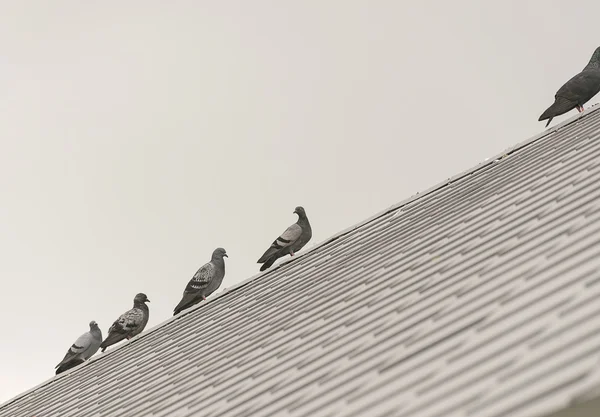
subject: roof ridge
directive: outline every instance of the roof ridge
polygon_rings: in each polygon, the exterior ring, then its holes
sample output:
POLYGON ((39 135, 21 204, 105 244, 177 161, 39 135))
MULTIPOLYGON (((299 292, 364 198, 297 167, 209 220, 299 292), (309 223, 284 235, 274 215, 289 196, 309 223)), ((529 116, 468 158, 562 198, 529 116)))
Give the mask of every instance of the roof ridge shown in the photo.
POLYGON ((208 304, 232 292, 242 288, 260 278, 276 271, 281 267, 306 255, 327 246, 332 242, 357 230, 390 213, 421 199, 458 181, 474 173, 491 166, 504 157, 527 147, 571 124, 599 110, 600 106, 595 104, 583 112, 575 115, 568 119, 530 138, 518 143, 472 167, 449 178, 421 192, 415 194, 379 212, 372 216, 341 231, 300 253, 293 258, 280 262, 265 272, 260 272, 210 297, 206 302, 198 304, 176 315, 169 318, 136 336, 127 343, 122 344, 101 355, 96 355, 80 365, 62 373, 54 376, 0 404, 0 410, 39 389, 69 375, 73 372, 78 372, 79 368, 87 366, 89 362, 100 360, 128 345, 151 334, 172 322, 203 307, 208 304))

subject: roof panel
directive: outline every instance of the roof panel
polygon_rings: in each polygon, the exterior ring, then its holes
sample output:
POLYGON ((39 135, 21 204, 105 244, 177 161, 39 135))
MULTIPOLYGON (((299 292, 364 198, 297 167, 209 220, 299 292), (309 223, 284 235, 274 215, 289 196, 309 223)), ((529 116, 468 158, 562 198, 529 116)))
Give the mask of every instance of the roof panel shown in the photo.
POLYGON ((461 417, 530 416, 567 406, 573 398, 590 389, 600 376, 600 113, 595 108, 373 217, 227 291, 79 367, 54 378, 0 406, 0 417, 159 416, 386 416, 461 417))

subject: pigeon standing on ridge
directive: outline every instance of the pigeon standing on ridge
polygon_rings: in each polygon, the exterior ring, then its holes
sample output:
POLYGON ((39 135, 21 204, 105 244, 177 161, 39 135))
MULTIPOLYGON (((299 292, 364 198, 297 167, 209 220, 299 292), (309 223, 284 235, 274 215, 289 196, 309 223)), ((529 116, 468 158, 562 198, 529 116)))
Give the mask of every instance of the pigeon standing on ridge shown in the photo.
POLYGON ((195 274, 189 282, 185 289, 181 300, 174 310, 174 316, 183 310, 188 308, 198 303, 218 289, 221 284, 225 274, 225 268, 224 257, 228 257, 224 248, 216 248, 212 254, 211 261, 202 266, 195 274))
POLYGON ((555 116, 561 115, 575 108, 580 112, 584 110, 583 105, 596 95, 600 90, 600 46, 594 52, 587 66, 578 74, 565 83, 558 91, 555 96, 555 102, 540 116, 539 121, 548 119, 546 126, 547 127, 555 116))
POLYGON ((111 326, 107 338, 101 343, 100 347, 103 353, 107 347, 126 339, 130 339, 143 331, 149 319, 149 308, 145 303, 150 301, 145 294, 139 293, 135 296, 133 308, 121 315, 111 326))
POLYGON ((277 238, 257 262, 263 264, 259 271, 263 271, 270 267, 277 259, 288 254, 292 256, 309 242, 312 236, 312 230, 304 208, 299 206, 295 208, 293 213, 298 214, 299 218, 297 222, 286 229, 281 236, 277 238))
POLYGON ((55 367, 57 375, 82 363, 95 354, 98 350, 102 341, 102 333, 95 321, 91 321, 89 324, 90 330, 79 337, 69 349, 61 362, 55 367))

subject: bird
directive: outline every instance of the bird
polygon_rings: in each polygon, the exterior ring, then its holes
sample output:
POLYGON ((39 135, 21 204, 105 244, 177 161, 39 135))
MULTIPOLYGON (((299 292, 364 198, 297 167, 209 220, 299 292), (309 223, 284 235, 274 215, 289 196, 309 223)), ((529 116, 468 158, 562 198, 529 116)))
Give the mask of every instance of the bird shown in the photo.
POLYGON ((178 314, 183 310, 193 306, 201 301, 218 289, 221 284, 225 274, 225 268, 224 257, 228 257, 224 248, 216 248, 212 254, 211 261, 201 267, 190 280, 185 289, 181 300, 174 310, 174 315, 178 314))
POLYGON ((98 324, 94 321, 90 321, 89 326, 90 330, 82 335, 73 343, 60 363, 55 366, 56 374, 57 375, 82 363, 95 354, 98 350, 102 341, 102 334, 98 324))
POLYGON ((133 308, 122 314, 110 327, 108 336, 106 338, 100 345, 101 351, 104 352, 108 346, 110 346, 124 339, 130 339, 143 331, 149 319, 149 308, 145 303, 150 301, 144 293, 138 293, 134 298, 133 302, 134 302, 133 308))
POLYGON ((299 216, 298 221, 286 229, 270 246, 257 262, 263 264, 259 271, 263 271, 271 266, 279 258, 289 254, 292 256, 309 242, 312 236, 312 230, 304 208, 300 206, 295 208, 294 213, 299 216))
POLYGON ((580 113, 584 110, 583 105, 596 95, 600 90, 600 46, 594 52, 587 66, 578 74, 573 77, 562 86, 555 95, 555 102, 547 109, 543 113, 539 118, 539 121, 549 119, 545 127, 549 125, 553 118, 576 108, 580 113))

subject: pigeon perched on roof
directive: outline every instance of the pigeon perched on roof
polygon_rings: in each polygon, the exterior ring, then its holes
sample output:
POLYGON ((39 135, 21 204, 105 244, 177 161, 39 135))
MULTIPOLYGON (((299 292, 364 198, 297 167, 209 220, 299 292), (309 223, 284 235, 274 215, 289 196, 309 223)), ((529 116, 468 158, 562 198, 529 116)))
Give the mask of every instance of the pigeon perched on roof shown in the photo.
POLYGON ((293 213, 298 214, 299 218, 297 222, 286 229, 281 236, 279 236, 256 263, 263 263, 259 271, 263 271, 271 266, 279 258, 289 254, 292 256, 309 242, 312 236, 312 230, 304 208, 299 206, 295 208, 293 213))
POLYGON ((195 274, 189 282, 185 289, 181 300, 174 310, 174 316, 183 310, 188 308, 198 303, 218 289, 221 284, 225 274, 225 268, 224 257, 228 257, 224 248, 216 248, 212 254, 211 261, 202 266, 195 274))
POLYGON ((90 330, 79 337, 69 349, 61 362, 55 367, 57 375, 82 363, 95 354, 98 350, 102 341, 102 333, 95 321, 91 321, 89 324, 90 330))
POLYGON ((548 119, 546 126, 547 127, 555 116, 561 115, 575 108, 580 112, 584 110, 583 105, 596 95, 600 90, 600 46, 594 52, 587 66, 578 74, 565 83, 558 91, 555 96, 555 102, 540 116, 539 121, 548 119))
POLYGON ((111 326, 107 337, 100 345, 103 353, 107 347, 126 339, 130 339, 143 331, 149 319, 149 308, 145 303, 150 301, 144 293, 139 293, 135 296, 133 308, 121 315, 111 326))

